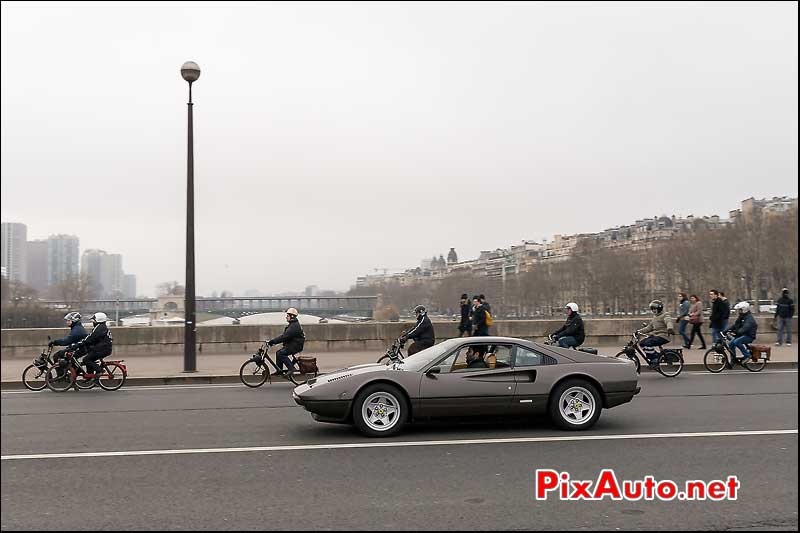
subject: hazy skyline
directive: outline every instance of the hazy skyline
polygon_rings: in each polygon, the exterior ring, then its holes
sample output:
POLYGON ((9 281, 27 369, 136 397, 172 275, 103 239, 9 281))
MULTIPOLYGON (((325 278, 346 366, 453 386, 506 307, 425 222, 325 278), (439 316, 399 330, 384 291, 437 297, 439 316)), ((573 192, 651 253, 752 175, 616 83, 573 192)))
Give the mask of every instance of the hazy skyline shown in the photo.
POLYGON ((218 290, 280 292, 312 285, 343 290, 372 268, 404 268, 455 247, 462 259, 521 241, 604 229, 660 214, 725 215, 747 197, 797 196, 797 3, 678 4, 454 3, 414 4, 212 4, 3 3, 2 8, 2 221, 26 223, 29 241, 57 233, 78 234, 82 249, 99 248, 124 255, 126 272, 136 274, 140 293, 153 294, 159 281, 184 280, 187 85, 178 72, 183 61, 196 60, 203 72, 194 87, 197 294, 218 290))

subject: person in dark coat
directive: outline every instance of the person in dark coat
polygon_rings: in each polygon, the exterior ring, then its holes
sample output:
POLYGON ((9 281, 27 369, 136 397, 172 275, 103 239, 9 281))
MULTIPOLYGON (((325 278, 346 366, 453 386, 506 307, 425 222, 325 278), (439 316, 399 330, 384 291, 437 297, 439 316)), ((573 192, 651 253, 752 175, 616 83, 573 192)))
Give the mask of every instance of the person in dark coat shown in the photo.
POLYGON ((781 297, 776 303, 775 319, 778 326, 778 332, 776 346, 782 345, 785 331, 785 337, 786 345, 791 347, 792 341, 791 334, 792 318, 795 312, 795 308, 793 300, 789 295, 789 288, 783 288, 781 297))
POLYGON ((276 352, 276 365, 279 370, 272 375, 280 375, 285 373, 284 366, 286 366, 286 370, 294 370, 295 360, 294 356, 303 350, 305 338, 304 333, 297 317, 299 312, 294 308, 289 308, 286 313, 287 325, 283 334, 268 341, 268 345, 283 344, 282 348, 276 352))
POLYGON ((409 348, 407 354, 409 356, 413 355, 423 350, 433 346, 435 343, 435 335, 433 325, 427 314, 426 308, 422 305, 417 305, 414 310, 417 322, 414 328, 400 338, 401 343, 405 343, 408 339, 416 341, 409 348))
POLYGON ((559 346, 564 348, 577 347, 583 344, 585 337, 584 324, 582 319, 578 312, 579 309, 577 303, 571 302, 565 306, 567 314, 566 323, 559 329, 551 335, 554 341, 557 341, 559 346))
MULTIPOLYGON (((748 346, 756 340, 758 325, 750 310, 750 304, 744 301, 736 304, 735 308, 738 314, 737 318, 734 324, 727 332, 735 334, 735 339, 730 341, 729 345, 732 356, 736 359, 736 349, 738 346, 744 358, 738 359, 739 363, 751 357, 748 346)), ((732 368, 733 361, 728 362, 728 368, 732 368)))
POLYGON ((108 319, 106 314, 101 312, 96 312, 91 318, 93 325, 92 332, 86 337, 77 343, 70 346, 70 350, 76 350, 87 353, 82 360, 87 369, 87 373, 93 374, 95 380, 99 380, 101 369, 96 362, 111 354, 112 350, 113 339, 111 333, 106 324, 108 319))
POLYGON ((712 344, 716 344, 722 338, 721 334, 727 327, 727 318, 725 318, 726 310, 726 305, 720 296, 719 291, 713 289, 708 292, 711 299, 710 327, 712 335, 712 344))
MULTIPOLYGON (((71 312, 63 317, 70 330, 69 334, 65 337, 60 339, 52 340, 48 343, 48 347, 55 346, 62 346, 67 347, 71 345, 76 344, 88 336, 88 334, 81 321, 81 315, 77 312, 71 312)), ((64 357, 68 349, 66 348, 56 352, 53 357, 53 361, 57 364, 60 359, 64 357)), ((60 377, 66 370, 59 365, 57 372, 60 377)))
POLYGON ((486 310, 481 301, 479 296, 474 296, 473 299, 472 321, 474 328, 473 336, 489 336, 489 328, 486 322, 486 310))
POLYGON ((471 306, 469 302, 468 295, 465 293, 461 295, 460 310, 461 316, 459 326, 459 337, 471 335, 472 325, 470 317, 471 313, 471 306))

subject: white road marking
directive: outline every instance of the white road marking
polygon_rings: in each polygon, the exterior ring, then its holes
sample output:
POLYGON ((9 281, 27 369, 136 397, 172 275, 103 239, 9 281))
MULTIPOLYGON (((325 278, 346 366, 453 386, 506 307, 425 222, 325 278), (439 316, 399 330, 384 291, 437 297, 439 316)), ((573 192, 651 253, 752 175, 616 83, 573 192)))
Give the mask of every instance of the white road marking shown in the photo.
POLYGON ((798 435, 798 429, 780 430, 713 432, 691 433, 629 434, 608 435, 560 436, 519 438, 453 440, 428 441, 374 442, 302 445, 188 449, 142 450, 124 451, 7 455, 0 456, 1 461, 11 460, 42 459, 83 458, 140 456, 225 453, 319 450, 389 448, 491 444, 542 443, 555 442, 650 439, 673 438, 724 437, 779 435, 798 435))

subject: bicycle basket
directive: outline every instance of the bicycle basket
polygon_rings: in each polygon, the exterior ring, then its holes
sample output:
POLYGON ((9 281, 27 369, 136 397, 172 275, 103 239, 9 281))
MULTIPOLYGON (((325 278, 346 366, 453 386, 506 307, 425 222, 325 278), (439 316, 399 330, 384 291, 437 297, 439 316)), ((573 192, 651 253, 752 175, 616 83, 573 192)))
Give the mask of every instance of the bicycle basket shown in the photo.
POLYGON ((316 357, 308 356, 297 356, 299 371, 303 374, 310 374, 317 375, 319 371, 316 360, 316 357))

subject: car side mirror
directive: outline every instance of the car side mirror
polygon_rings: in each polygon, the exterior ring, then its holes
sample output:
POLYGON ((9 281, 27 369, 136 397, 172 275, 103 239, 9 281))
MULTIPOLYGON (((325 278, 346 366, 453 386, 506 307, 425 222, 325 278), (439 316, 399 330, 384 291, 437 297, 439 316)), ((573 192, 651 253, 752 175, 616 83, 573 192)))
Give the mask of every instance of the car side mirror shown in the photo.
POLYGON ((435 374, 440 374, 442 370, 440 366, 436 366, 431 368, 426 372, 426 376, 431 377, 435 379, 435 374))

